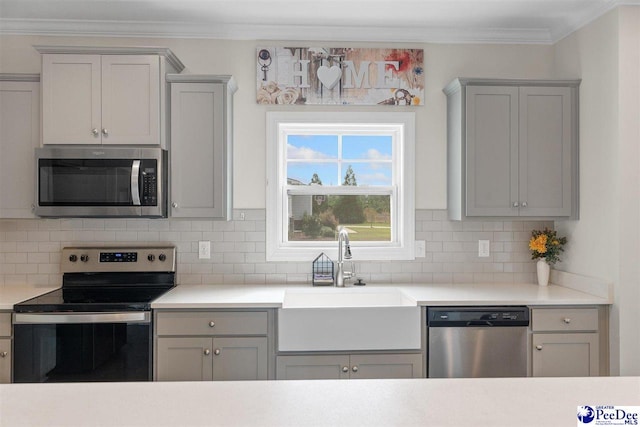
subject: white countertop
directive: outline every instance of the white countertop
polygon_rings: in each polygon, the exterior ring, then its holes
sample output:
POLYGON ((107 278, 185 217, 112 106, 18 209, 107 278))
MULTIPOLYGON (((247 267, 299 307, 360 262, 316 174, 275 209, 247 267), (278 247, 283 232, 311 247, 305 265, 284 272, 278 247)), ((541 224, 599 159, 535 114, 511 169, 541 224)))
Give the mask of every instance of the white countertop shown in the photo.
POLYGON ((577 424, 577 407, 584 405, 606 405, 631 406, 640 404, 640 377, 594 377, 586 378, 428 379, 394 380, 351 380, 135 383, 22 384, 0 385, 0 426, 273 426, 423 426, 568 426, 577 424))
MULTIPOLYGON (((400 290, 417 301, 418 305, 583 305, 591 305, 610 304, 614 302, 608 297, 595 295, 561 286, 553 285, 542 287, 532 284, 451 284, 445 285, 429 284, 427 285, 397 285, 391 286, 400 290)), ((206 308, 281 308, 286 289, 299 289, 320 290, 328 292, 340 292, 347 288, 351 292, 366 292, 372 289, 390 287, 381 285, 369 285, 362 287, 337 288, 333 287, 313 287, 309 285, 276 286, 272 285, 179 285, 152 303, 152 309, 206 308)))
POLYGON ((0 310, 5 311, 12 311, 15 304, 34 297, 44 294, 57 288, 58 287, 35 287, 24 285, 9 285, 5 286, 0 286, 0 310))

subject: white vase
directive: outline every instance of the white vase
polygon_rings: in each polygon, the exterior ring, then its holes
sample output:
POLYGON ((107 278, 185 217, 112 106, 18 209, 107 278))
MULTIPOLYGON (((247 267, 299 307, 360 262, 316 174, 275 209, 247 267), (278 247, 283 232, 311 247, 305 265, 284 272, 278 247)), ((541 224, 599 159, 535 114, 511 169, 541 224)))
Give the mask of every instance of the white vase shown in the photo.
POLYGON ((549 281, 550 267, 546 260, 542 258, 537 261, 537 277, 539 286, 547 286, 549 281))

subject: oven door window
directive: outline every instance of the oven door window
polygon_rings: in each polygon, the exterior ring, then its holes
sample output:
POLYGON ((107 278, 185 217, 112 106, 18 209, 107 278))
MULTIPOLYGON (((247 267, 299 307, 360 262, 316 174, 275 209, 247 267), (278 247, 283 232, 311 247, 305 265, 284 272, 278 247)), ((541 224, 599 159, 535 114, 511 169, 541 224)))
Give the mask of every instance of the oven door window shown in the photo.
POLYGON ((13 383, 60 382, 131 381, 151 381, 151 324, 104 323, 89 323, 85 324, 14 324, 14 362, 13 383))
POLYGON ((38 165, 39 192, 38 196, 40 206, 133 206, 133 200, 131 192, 132 170, 133 161, 129 159, 40 159, 38 165))

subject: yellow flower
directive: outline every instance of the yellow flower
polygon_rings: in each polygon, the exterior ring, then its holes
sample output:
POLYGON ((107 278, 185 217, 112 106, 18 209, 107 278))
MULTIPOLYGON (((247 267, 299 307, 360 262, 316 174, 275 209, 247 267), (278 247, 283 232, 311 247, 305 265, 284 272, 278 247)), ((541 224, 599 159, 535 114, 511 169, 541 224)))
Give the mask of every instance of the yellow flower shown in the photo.
POLYGON ((547 245, 547 236, 544 234, 542 234, 538 236, 534 238, 534 237, 531 238, 529 244, 529 249, 537 252, 543 254, 547 252, 546 243, 547 245))

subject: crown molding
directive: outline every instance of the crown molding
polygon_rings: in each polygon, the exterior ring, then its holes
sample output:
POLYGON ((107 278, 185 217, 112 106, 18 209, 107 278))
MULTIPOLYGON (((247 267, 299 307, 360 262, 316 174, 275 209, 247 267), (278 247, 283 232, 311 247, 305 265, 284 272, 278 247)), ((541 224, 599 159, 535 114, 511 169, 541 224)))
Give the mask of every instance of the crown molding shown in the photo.
POLYGON ((600 7, 574 17, 560 27, 527 29, 513 28, 423 27, 419 26, 407 27, 349 26, 270 25, 266 24, 200 23, 131 21, 100 21, 29 19, 0 19, 0 35, 92 36, 107 37, 190 38, 242 40, 284 40, 410 43, 461 43, 540 44, 553 44, 611 10, 619 6, 640 6, 640 0, 609 0, 600 7))
POLYGON ((190 38, 245 40, 293 40, 326 41, 389 42, 476 43, 526 43, 547 44, 552 43, 550 30, 544 29, 496 28, 492 29, 472 28, 440 28, 404 27, 400 32, 396 27, 342 26, 269 25, 239 24, 210 24, 163 22, 80 21, 72 20, 26 20, 0 19, 0 34, 7 35, 81 36, 115 37, 190 38))

